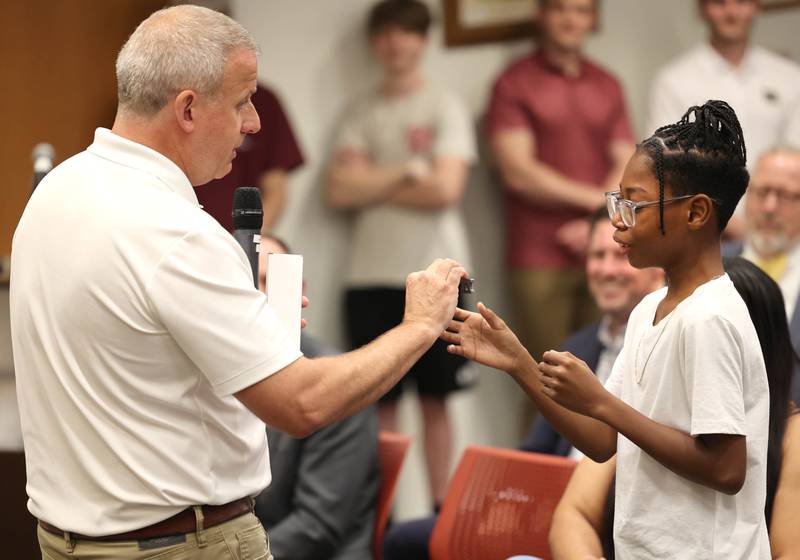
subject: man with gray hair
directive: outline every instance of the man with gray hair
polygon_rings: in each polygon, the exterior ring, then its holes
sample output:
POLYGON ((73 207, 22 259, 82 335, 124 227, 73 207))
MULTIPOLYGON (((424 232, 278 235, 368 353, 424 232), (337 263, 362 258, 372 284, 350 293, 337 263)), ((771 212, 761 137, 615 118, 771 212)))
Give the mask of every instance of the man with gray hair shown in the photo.
MULTIPOLYGON (((725 251, 732 254, 740 254, 760 267, 778 283, 783 293, 793 346, 800 355, 800 309, 797 304, 800 293, 800 150, 793 147, 779 147, 766 152, 757 161, 745 199, 745 242, 730 245, 725 251)), ((800 404, 800 364, 796 364, 793 379, 792 399, 800 404)))
POLYGON ((54 168, 35 191, 16 229, 12 252, 11 313, 13 348, 28 478, 29 511, 39 520, 38 536, 44 559, 272 558, 263 528, 252 513, 252 498, 271 482, 264 423, 300 437, 365 407, 389 389, 431 345, 453 317, 459 280, 467 273, 455 260, 436 260, 427 270, 409 275, 404 321, 373 343, 346 355, 309 360, 295 350, 261 292, 255 289, 245 253, 222 227, 199 207, 192 187, 227 173, 243 139, 261 126, 250 99, 256 85, 256 46, 248 33, 225 15, 195 6, 180 6, 156 12, 139 25, 120 52, 117 65, 119 108, 112 130, 98 129, 91 147, 54 168))

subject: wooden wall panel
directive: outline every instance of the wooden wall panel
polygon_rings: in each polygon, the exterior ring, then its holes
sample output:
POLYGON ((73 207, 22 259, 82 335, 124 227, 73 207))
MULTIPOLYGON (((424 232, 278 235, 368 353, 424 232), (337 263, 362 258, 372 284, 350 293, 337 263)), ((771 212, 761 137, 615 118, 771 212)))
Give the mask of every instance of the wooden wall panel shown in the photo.
POLYGON ((44 141, 54 144, 57 163, 84 149, 91 141, 94 129, 99 126, 110 126, 114 118, 116 102, 114 63, 118 50, 138 23, 153 11, 163 6, 165 0, 1 0, 0 5, 0 67, 3 71, 0 86, 0 213, 0 259, 9 253, 14 229, 30 193, 32 173, 31 150, 36 143, 44 141))

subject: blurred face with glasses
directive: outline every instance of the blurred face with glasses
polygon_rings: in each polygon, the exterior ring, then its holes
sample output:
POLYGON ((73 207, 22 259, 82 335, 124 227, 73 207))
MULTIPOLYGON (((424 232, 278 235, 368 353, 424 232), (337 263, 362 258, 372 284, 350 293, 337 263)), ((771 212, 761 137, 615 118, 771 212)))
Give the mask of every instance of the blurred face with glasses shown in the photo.
POLYGON ((759 160, 746 195, 745 208, 746 240, 761 258, 770 258, 788 250, 800 239, 800 152, 774 151, 766 154, 759 160))

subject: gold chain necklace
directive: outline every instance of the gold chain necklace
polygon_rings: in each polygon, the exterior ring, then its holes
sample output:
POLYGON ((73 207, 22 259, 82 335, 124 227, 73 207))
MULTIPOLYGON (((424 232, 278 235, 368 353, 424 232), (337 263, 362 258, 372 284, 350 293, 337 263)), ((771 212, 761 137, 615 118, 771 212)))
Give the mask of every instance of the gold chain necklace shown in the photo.
MULTIPOLYGON (((644 342, 644 336, 640 341, 634 356, 634 378, 636 383, 640 384, 649 361, 663 334, 672 318, 676 313, 678 308, 683 302, 692 297, 695 292, 693 292, 690 296, 679 302, 665 319, 662 319, 663 326, 647 356, 640 372, 638 369, 638 362, 639 350, 644 342)), ((702 285, 707 284, 724 276, 726 274, 724 273, 714 276, 702 285)))
POLYGON ((676 309, 673 310, 666 319, 662 319, 663 326, 659 332, 655 342, 648 353, 641 370, 638 369, 638 364, 639 350, 644 342, 645 337, 641 338, 637 351, 634 357, 634 379, 637 384, 641 384, 642 379, 646 368, 653 353, 673 316, 675 315, 676 309))

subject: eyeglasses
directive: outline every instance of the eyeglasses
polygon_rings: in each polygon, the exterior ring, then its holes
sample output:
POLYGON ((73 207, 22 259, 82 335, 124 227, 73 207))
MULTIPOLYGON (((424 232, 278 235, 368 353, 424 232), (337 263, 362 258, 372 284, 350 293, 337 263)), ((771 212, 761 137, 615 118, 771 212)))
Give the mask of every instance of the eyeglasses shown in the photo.
POLYGON ((800 202, 800 193, 787 192, 785 190, 774 187, 765 186, 763 187, 750 187, 747 192, 748 196, 752 196, 761 201, 766 200, 769 196, 771 194, 775 195, 778 203, 795 203, 800 202))
MULTIPOLYGON (((659 201, 634 202, 627 199, 621 198, 621 191, 615 191, 606 192, 606 203, 609 216, 612 221, 619 215, 624 225, 628 228, 633 228, 636 223, 636 213, 637 209, 651 206, 659 204, 659 201)), ((665 204, 690 198, 696 195, 691 194, 665 199, 662 201, 665 204)))

